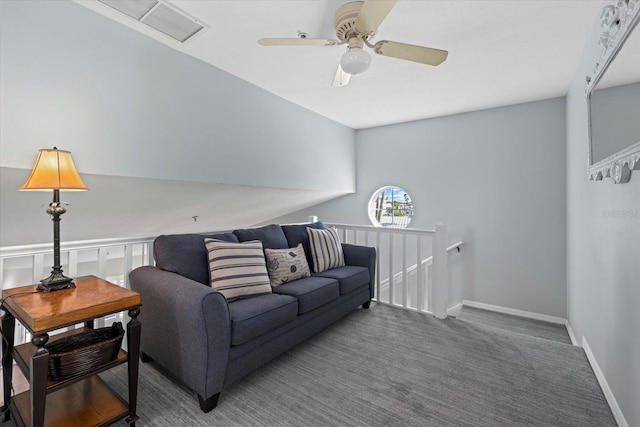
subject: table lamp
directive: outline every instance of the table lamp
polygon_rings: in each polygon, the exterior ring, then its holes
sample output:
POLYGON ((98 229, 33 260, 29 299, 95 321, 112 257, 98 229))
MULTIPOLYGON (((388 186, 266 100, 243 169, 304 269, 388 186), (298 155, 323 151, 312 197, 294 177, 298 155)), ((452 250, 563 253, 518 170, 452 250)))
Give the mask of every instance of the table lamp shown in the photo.
POLYGON ((76 169, 70 152, 61 150, 55 147, 51 149, 40 149, 38 158, 30 176, 23 186, 18 189, 22 191, 48 191, 53 190, 53 200, 46 211, 51 217, 53 222, 54 244, 54 265, 50 276, 40 281, 39 290, 46 292, 76 287, 71 279, 63 275, 60 259, 60 216, 66 211, 59 199, 59 191, 86 191, 87 189, 76 169))

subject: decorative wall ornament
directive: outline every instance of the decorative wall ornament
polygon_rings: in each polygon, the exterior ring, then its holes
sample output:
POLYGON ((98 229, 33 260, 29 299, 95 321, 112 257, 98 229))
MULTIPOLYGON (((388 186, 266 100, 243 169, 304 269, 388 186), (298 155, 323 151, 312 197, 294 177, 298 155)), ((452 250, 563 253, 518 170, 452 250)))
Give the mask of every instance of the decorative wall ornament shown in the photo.
MULTIPOLYGON (((598 83, 605 74, 609 67, 633 32, 640 32, 639 24, 640 18, 640 0, 605 0, 600 17, 600 25, 602 32, 599 41, 601 51, 593 70, 593 74, 586 77, 585 91, 589 109, 589 138, 590 142, 588 164, 588 176, 590 180, 601 180, 606 177, 611 177, 615 183, 625 183, 629 181, 633 170, 640 170, 640 134, 637 142, 601 160, 594 157, 594 147, 595 141, 593 128, 594 122, 592 115, 593 111, 592 96, 598 83)), ((640 78, 640 70, 636 70, 638 73, 640 78)))

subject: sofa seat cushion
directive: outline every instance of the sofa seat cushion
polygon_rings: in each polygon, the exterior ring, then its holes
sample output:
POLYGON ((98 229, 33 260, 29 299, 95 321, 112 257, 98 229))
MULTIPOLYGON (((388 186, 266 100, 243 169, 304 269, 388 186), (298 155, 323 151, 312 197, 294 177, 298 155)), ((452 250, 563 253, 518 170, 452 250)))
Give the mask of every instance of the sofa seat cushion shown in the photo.
POLYGON ((344 266, 319 273, 315 273, 313 277, 321 277, 334 279, 339 281, 340 295, 345 295, 364 285, 368 286, 370 281, 369 275, 369 271, 367 268, 359 266, 344 266))
POLYGON ((266 294, 238 300, 228 303, 231 321, 231 345, 239 345, 295 319, 298 312, 298 302, 295 297, 279 294, 266 294))
POLYGON ((298 300, 298 314, 303 314, 323 305, 338 298, 340 294, 338 281, 332 278, 320 277, 307 277, 283 284, 273 288, 274 293, 293 296, 298 300))

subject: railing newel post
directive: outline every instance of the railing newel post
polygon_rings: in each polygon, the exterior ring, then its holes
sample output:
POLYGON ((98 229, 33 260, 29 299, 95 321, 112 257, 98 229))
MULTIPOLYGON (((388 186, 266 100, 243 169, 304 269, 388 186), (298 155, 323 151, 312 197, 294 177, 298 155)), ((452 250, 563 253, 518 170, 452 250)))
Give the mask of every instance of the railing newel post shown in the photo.
POLYGON ((424 297, 425 299, 425 291, 427 284, 423 272, 422 247, 422 240, 420 235, 416 235, 416 240, 417 244, 416 251, 417 278, 416 280, 417 288, 417 302, 416 307, 419 312, 424 312, 425 310, 424 297))
POLYGON ((433 295, 433 313, 437 318, 442 319, 447 317, 448 276, 447 250, 446 238, 446 226, 439 222, 436 226, 436 232, 433 241, 433 295))

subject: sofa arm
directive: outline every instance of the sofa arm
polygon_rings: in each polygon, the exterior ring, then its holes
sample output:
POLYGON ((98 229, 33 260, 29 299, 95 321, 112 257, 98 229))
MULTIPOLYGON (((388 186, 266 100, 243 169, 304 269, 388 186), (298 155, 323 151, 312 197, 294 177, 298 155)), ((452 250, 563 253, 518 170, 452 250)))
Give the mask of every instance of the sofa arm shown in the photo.
POLYGON ((369 269, 370 287, 370 294, 371 298, 374 298, 375 292, 375 277, 376 255, 376 249, 372 247, 342 243, 343 252, 346 265, 352 265, 365 267, 369 269))
POLYGON ((208 398, 220 392, 223 386, 229 352, 231 327, 228 305, 223 295, 211 288, 182 276, 150 266, 144 266, 133 270, 129 275, 132 290, 141 293, 143 305, 139 318, 142 325, 142 333, 141 348, 144 353, 156 361, 204 399, 208 398))

